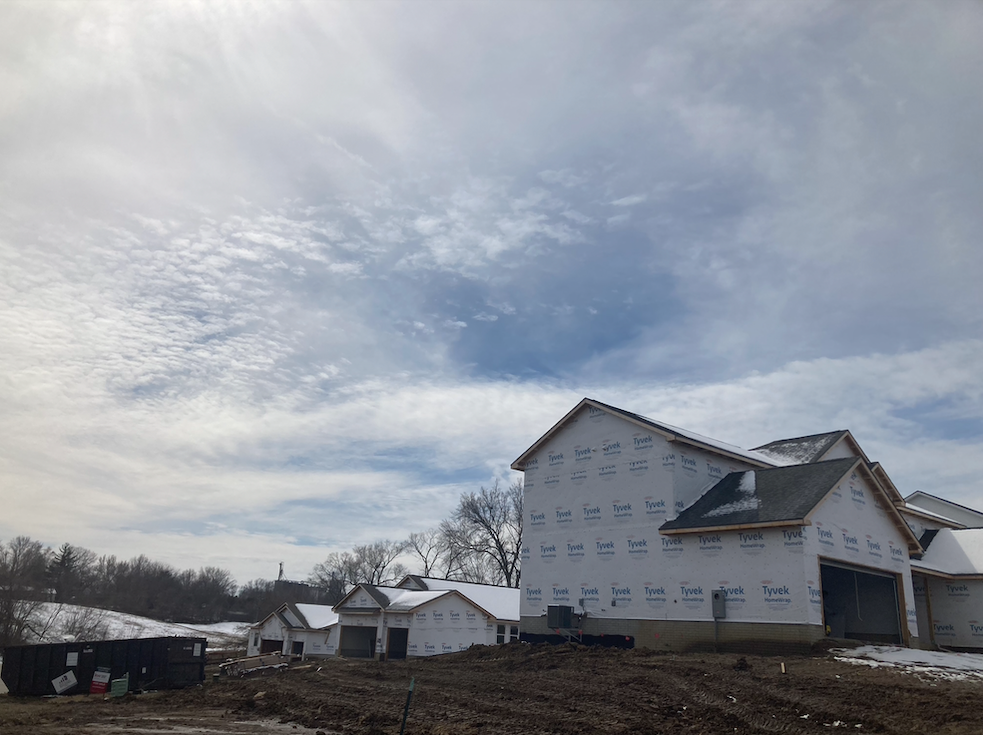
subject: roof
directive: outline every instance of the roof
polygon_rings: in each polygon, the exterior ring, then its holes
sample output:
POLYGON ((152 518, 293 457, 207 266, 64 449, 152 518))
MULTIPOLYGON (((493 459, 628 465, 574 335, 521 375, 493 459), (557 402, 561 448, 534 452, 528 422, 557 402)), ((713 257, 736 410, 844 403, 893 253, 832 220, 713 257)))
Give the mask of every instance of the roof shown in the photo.
POLYGON ((907 503, 897 507, 902 514, 909 514, 915 517, 926 519, 938 522, 948 527, 959 528, 965 528, 965 525, 947 517, 907 503))
POLYGON ((775 464, 786 465, 807 464, 816 462, 840 440, 850 432, 844 430, 774 441, 758 447, 754 450, 772 459, 775 464))
POLYGON ((777 525, 783 522, 803 521, 812 510, 860 460, 855 457, 801 465, 730 473, 676 518, 664 524, 659 531, 676 530, 682 531, 733 526, 766 525, 777 525))
POLYGON ((431 590, 455 590, 498 620, 519 621, 520 589, 508 587, 451 580, 422 577, 415 575, 408 575, 400 584, 401 585, 409 579, 424 589, 431 590))
POLYGON ((407 612, 451 593, 451 591, 445 590, 436 591, 418 590, 393 589, 387 591, 390 601, 386 609, 391 612, 407 612))
POLYGON ((973 527, 983 526, 983 513, 977 510, 923 491, 917 491, 912 493, 905 498, 906 504, 913 507, 917 510, 939 516, 955 522, 961 525, 973 527), (947 510, 943 512, 937 508, 933 511, 930 507, 933 503, 941 506, 947 510), (927 505, 924 501, 928 501, 927 505))
POLYGON ((914 569, 922 569, 952 576, 969 575, 983 575, 983 529, 941 529, 934 535, 920 560, 912 560, 911 564, 914 569))
POLYGON ((323 629, 331 626, 337 623, 339 618, 338 614, 333 611, 331 606, 306 603, 297 603, 293 605, 308 629, 323 629))
POLYGON ((661 435, 668 441, 677 441, 721 455, 741 460, 760 467, 771 467, 779 463, 763 454, 720 441, 661 422, 657 422, 643 416, 586 397, 512 463, 511 468, 517 470, 523 470, 525 460, 541 448, 544 443, 556 433, 584 407, 589 406, 614 414, 644 428, 652 430, 661 435))

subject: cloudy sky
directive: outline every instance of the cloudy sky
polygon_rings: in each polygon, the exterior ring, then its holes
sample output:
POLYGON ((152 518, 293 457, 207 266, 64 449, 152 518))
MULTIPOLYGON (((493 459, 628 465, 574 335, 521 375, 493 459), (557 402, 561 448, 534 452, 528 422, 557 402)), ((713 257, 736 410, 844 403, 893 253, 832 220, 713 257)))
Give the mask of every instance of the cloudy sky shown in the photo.
POLYGON ((446 2, 2 3, 0 18, 0 540, 20 534, 128 557, 142 553, 184 568, 216 563, 243 581, 276 575, 279 560, 298 579, 331 550, 424 529, 449 513, 460 493, 511 475, 507 465, 585 395, 746 447, 785 437, 848 427, 905 494, 921 489, 983 508, 983 85, 983 6, 978 3, 446 2))

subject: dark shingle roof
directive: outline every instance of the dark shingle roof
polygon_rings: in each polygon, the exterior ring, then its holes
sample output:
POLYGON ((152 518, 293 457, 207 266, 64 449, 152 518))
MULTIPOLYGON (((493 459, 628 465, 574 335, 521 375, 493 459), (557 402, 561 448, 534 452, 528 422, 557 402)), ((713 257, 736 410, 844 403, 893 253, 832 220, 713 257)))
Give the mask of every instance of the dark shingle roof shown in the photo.
POLYGON ((843 477, 858 460, 854 458, 845 458, 803 465, 730 473, 675 519, 664 524, 660 530, 680 530, 725 527, 739 525, 802 520, 843 477))
POLYGON ((845 429, 826 433, 775 441, 758 447, 753 450, 781 461, 797 464, 814 463, 839 440, 848 433, 845 429))

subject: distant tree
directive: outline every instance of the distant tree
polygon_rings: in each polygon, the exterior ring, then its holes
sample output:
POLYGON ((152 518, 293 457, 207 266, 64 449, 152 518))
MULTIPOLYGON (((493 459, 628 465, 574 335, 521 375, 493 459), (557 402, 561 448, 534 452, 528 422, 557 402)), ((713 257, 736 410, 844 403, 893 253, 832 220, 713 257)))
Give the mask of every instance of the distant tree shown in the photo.
POLYGON ((25 642, 32 618, 40 606, 50 595, 47 577, 50 549, 26 536, 19 536, 4 544, 0 544, 0 648, 25 642))
POLYGON ((422 575, 426 577, 446 577, 450 569, 450 547, 446 537, 439 527, 434 527, 422 532, 415 532, 410 534, 407 544, 407 551, 420 563, 422 575))
POLYGON ((239 589, 234 608, 251 621, 259 621, 271 612, 285 600, 278 600, 275 591, 275 584, 274 580, 256 579, 245 584, 239 589))
POLYGON ((491 576, 484 580, 511 587, 519 587, 522 534, 522 515, 523 489, 521 480, 514 482, 506 489, 502 489, 497 480, 490 490, 482 487, 476 492, 463 494, 453 516, 441 524, 441 530, 447 542, 452 563, 451 573, 463 579, 475 576, 491 576))
POLYGON ((309 578, 309 583, 325 589, 341 586, 345 591, 358 584, 363 583, 382 585, 397 581, 407 573, 407 568, 396 560, 407 548, 407 541, 392 541, 388 539, 354 547, 351 552, 332 552, 323 562, 316 564, 309 578))
POLYGON ((48 568, 48 574, 51 588, 55 591, 55 602, 85 602, 77 598, 84 597, 93 577, 96 560, 96 555, 90 550, 65 543, 51 556, 48 568))

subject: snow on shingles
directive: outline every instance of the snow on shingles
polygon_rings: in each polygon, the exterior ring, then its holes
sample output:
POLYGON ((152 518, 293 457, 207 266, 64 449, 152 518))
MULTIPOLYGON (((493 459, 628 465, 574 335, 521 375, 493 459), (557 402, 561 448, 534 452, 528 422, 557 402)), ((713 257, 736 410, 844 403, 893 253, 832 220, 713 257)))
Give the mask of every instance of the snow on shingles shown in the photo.
POLYGON ((780 443, 776 442, 774 446, 767 446, 760 447, 754 451, 767 457, 771 462, 783 465, 807 464, 817 459, 816 455, 829 443, 831 434, 821 434, 794 440, 787 440, 780 443))
POLYGON ((515 588, 428 578, 422 578, 429 590, 455 590, 459 592, 498 620, 519 621, 520 590, 515 588))
POLYGON ((955 575, 966 574, 983 574, 983 529, 940 529, 930 544, 921 560, 912 560, 912 566, 955 575))
POLYGON ((392 612, 409 611, 419 606, 437 599, 449 593, 447 590, 429 591, 423 591, 388 588, 384 588, 386 595, 390 601, 385 610, 392 612))
POLYGON ((949 680, 960 680, 975 679, 983 681, 983 655, 976 654, 920 650, 893 646, 865 646, 854 649, 835 649, 831 651, 837 661, 853 664, 874 667, 895 668, 902 672, 949 680))
POLYGON ((306 603, 297 603, 295 606, 305 619, 312 629, 324 629, 338 623, 339 615, 332 610, 331 606, 306 603))
POLYGON ((760 501, 756 494, 756 477, 754 471, 745 471, 742 476, 737 489, 744 495, 739 500, 716 507, 705 513, 702 517, 707 518, 723 516, 738 512, 757 510, 760 505, 760 501))

